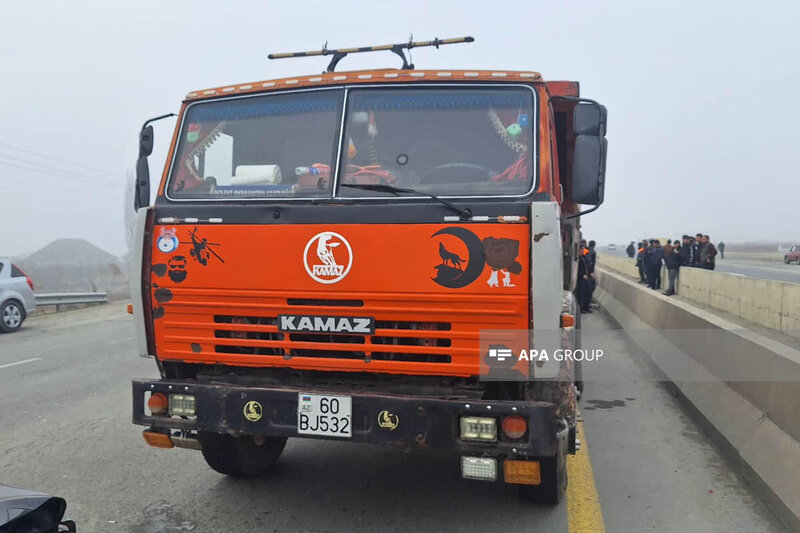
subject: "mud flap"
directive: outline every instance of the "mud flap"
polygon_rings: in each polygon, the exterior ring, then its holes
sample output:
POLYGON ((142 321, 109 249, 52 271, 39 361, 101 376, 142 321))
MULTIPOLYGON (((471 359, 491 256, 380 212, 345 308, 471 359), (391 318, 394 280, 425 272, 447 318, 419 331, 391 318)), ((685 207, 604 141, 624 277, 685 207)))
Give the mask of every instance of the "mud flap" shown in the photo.
POLYGON ((557 434, 558 447, 555 456, 536 458, 540 463, 541 481, 540 485, 518 485, 518 494, 522 500, 549 505, 557 505, 564 496, 568 482, 566 461, 568 449, 568 436, 569 430, 566 428, 557 434))

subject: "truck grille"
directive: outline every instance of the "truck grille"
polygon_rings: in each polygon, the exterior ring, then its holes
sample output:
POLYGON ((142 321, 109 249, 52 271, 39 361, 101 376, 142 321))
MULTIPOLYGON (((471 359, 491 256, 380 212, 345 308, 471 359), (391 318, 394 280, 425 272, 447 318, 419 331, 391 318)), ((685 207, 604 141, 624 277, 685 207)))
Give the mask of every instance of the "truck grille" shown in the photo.
POLYGON ((249 366, 279 366, 325 370, 369 371, 407 374, 474 375, 478 373, 478 349, 480 329, 527 329, 527 298, 514 295, 493 296, 410 294, 350 295, 341 298, 281 297, 261 291, 223 292, 209 289, 173 288, 173 299, 164 305, 165 315, 155 323, 162 331, 157 349, 161 359, 249 366), (279 314, 374 317, 375 329, 373 334, 291 332, 278 331, 279 314))

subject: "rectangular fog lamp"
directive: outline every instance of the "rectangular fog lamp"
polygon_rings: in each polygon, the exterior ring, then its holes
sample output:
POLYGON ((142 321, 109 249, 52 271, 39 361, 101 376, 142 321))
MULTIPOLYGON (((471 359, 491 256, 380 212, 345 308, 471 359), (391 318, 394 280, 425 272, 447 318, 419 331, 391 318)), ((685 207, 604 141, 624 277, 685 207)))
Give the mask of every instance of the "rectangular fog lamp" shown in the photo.
POLYGON ((487 417, 461 417, 460 422, 460 438, 463 440, 468 440, 492 442, 496 441, 497 437, 497 423, 496 419, 487 417))
POLYGON ((465 479, 471 479, 489 481, 495 481, 497 478, 497 460, 493 458, 472 457, 462 456, 462 477, 465 479))
POLYGON ((195 396, 191 395, 177 394, 169 394, 169 406, 168 411, 170 415, 195 416, 195 396))

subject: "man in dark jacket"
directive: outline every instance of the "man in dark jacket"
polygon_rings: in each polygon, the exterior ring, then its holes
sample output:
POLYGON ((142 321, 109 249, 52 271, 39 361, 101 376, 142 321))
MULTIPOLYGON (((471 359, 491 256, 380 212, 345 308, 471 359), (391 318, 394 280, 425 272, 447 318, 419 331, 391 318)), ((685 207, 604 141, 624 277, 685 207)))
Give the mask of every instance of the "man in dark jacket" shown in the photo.
POLYGON ((636 252, 636 248, 633 241, 632 240, 626 249, 626 252, 629 258, 633 258, 634 257, 636 252))
POLYGON ((686 266, 690 265, 692 262, 692 250, 690 244, 690 237, 687 235, 683 235, 682 240, 680 247, 681 265, 686 266))
POLYGON ((646 283, 646 275, 645 258, 647 250, 647 241, 640 241, 638 249, 636 259, 636 265, 638 269, 640 278, 639 283, 646 283))
POLYGON ((591 289, 589 295, 589 304, 591 304, 593 294, 596 287, 596 280, 594 276, 597 258, 596 245, 596 241, 591 239, 588 243, 588 247, 589 251, 588 258, 589 258, 592 275, 591 284, 591 289))
POLYGON ((679 270, 682 263, 682 245, 676 240, 671 252, 665 256, 665 262, 668 274, 669 286, 667 290, 664 294, 670 296, 675 294, 675 285, 679 270))
POLYGON ((715 256, 717 255, 717 251, 713 244, 711 243, 708 235, 704 235, 702 238, 702 245, 700 251, 700 266, 705 269, 714 270, 715 268, 715 256))
POLYGON ((645 257, 645 262, 647 273, 647 278, 648 284, 651 289, 659 289, 661 285, 661 270, 664 258, 663 249, 660 244, 660 241, 653 239, 645 257))
POLYGON ((591 299, 592 288, 594 277, 594 266, 589 257, 590 253, 585 240, 581 240, 580 245, 581 245, 578 258, 578 277, 577 281, 576 294, 580 308, 582 313, 591 313, 590 305, 591 299))
POLYGON ((720 256, 721 259, 724 259, 725 242, 720 241, 718 245, 717 246, 720 256))

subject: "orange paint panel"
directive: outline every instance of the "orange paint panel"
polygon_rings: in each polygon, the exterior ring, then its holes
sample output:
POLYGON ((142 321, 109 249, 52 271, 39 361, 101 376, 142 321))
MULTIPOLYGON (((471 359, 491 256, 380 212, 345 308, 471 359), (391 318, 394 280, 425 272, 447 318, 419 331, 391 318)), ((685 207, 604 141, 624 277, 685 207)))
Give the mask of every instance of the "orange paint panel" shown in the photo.
POLYGON ((164 225, 155 227, 151 281, 157 354, 160 359, 251 366, 286 366, 296 368, 443 375, 477 375, 479 367, 479 333, 481 329, 528 329, 530 230, 529 224, 480 224, 358 225, 164 225), (279 315, 320 317, 321 322, 348 316, 374 319, 374 332, 286 331, 279 315))
POLYGON ((545 83, 551 96, 580 97, 580 87, 578 82, 572 81, 549 81, 545 83))
POLYGON ((517 83, 542 84, 543 80, 539 72, 527 71, 508 71, 456 70, 449 69, 437 70, 411 70, 378 69, 374 70, 348 71, 326 73, 321 75, 301 76, 240 84, 227 85, 209 89, 193 91, 187 95, 185 101, 191 101, 243 94, 247 94, 313 87, 386 83, 416 83, 429 81, 448 82, 458 81, 471 82, 482 81, 517 83))
POLYGON ((489 294, 497 296, 527 293, 527 276, 520 275, 529 255, 529 226, 525 224, 476 224, 459 226, 446 224, 394 225, 214 225, 176 225, 156 226, 152 261, 166 264, 175 257, 185 257, 186 280, 176 285, 182 289, 271 290, 311 290, 321 295, 348 292, 387 292, 400 291, 454 294, 489 294), (499 276, 500 286, 490 286, 488 282, 493 270, 483 259, 485 246, 499 247, 495 255, 516 252, 509 260, 511 286, 502 286, 503 275, 499 276), (178 241, 175 250, 172 243, 165 243, 164 253, 159 246, 159 240, 165 241, 161 231, 178 241), (195 254, 195 243, 204 248, 195 254), (192 232, 196 226, 197 231, 192 242, 192 232), (505 246, 518 246, 514 251, 505 246))

